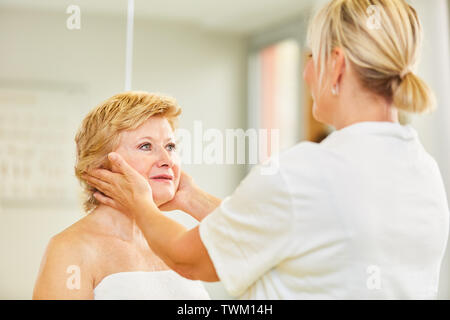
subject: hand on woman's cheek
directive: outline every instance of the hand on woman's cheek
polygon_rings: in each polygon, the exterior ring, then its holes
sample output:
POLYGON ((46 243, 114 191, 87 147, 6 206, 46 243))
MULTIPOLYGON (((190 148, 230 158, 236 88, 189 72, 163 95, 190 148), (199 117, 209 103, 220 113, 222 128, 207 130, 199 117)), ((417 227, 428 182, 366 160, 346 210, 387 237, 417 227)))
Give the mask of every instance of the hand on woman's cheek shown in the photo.
POLYGON ((126 152, 122 149, 118 149, 116 152, 120 154, 128 163, 148 181, 151 187, 153 196, 153 200, 157 206, 159 206, 173 199, 177 190, 179 183, 180 169, 178 161, 174 162, 172 166, 158 163, 159 161, 150 157, 137 154, 133 152, 126 152), (172 180, 168 179, 167 175, 174 178, 172 180))

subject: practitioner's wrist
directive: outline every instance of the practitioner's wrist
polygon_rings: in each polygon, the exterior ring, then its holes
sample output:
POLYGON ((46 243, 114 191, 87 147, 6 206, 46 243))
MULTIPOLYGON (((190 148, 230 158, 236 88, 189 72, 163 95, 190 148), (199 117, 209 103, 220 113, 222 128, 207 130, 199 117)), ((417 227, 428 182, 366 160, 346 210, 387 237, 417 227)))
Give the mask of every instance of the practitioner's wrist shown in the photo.
POLYGON ((189 189, 189 191, 186 198, 183 202, 183 206, 182 211, 183 211, 194 217, 194 218, 198 220, 196 216, 196 214, 198 207, 199 200, 198 200, 201 195, 201 189, 194 185, 189 189))
POLYGON ((199 188, 200 187, 194 186, 191 195, 187 202, 187 210, 185 211, 199 221, 200 221, 216 208, 220 203, 220 199, 216 198, 199 188))
POLYGON ((148 219, 148 216, 156 213, 160 212, 158 208, 152 199, 150 199, 144 198, 137 202, 136 203, 132 210, 132 213, 136 219, 137 220, 142 219, 140 218, 148 219))

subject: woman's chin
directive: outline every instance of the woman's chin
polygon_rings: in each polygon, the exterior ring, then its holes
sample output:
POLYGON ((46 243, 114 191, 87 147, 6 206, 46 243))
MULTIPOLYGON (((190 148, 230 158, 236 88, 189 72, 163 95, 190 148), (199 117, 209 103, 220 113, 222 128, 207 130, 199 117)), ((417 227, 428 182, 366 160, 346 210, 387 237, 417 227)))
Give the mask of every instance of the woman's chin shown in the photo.
POLYGON ((163 194, 153 194, 153 200, 156 205, 158 207, 168 202, 173 199, 174 196, 175 195, 170 192, 166 192, 163 194))
POLYGON ((175 194, 175 188, 173 187, 173 183, 165 183, 150 181, 149 183, 152 189, 154 203, 159 207, 161 205, 168 202, 168 201, 172 200, 175 194))

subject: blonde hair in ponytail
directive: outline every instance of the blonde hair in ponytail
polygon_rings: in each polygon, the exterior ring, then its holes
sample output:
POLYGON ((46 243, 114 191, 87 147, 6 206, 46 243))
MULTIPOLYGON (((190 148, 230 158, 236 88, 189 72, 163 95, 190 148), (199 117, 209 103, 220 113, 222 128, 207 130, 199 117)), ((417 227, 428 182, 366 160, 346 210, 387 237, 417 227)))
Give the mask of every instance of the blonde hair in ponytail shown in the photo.
POLYGON ((435 105, 434 95, 426 83, 416 75, 413 71, 418 62, 422 39, 422 28, 415 9, 402 0, 332 0, 315 15, 309 26, 308 35, 308 44, 312 51, 314 62, 319 73, 319 79, 322 79, 327 60, 334 48, 338 47, 344 50, 346 57, 356 72, 363 86, 375 93, 388 99, 398 110, 414 113, 421 113, 433 110, 435 105))

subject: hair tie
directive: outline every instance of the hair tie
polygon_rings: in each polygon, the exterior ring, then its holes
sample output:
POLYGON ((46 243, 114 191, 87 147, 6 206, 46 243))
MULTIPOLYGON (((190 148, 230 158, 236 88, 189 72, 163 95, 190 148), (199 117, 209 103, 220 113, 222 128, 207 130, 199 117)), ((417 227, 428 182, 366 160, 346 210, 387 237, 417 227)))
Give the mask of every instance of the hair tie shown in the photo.
POLYGON ((399 74, 401 75, 399 75, 402 80, 407 74, 408 74, 413 72, 411 68, 409 67, 405 69, 399 74))

